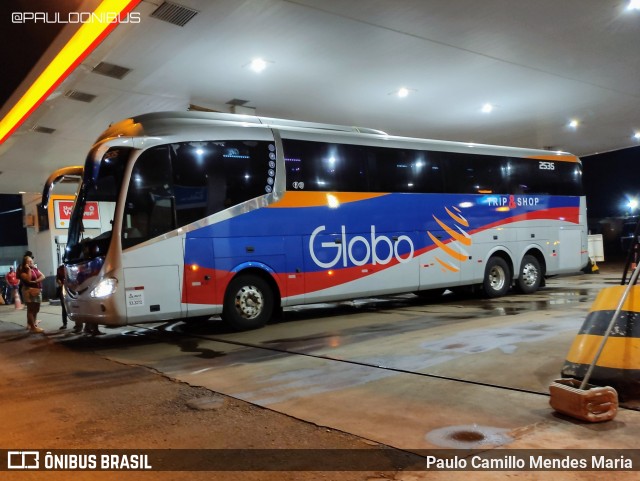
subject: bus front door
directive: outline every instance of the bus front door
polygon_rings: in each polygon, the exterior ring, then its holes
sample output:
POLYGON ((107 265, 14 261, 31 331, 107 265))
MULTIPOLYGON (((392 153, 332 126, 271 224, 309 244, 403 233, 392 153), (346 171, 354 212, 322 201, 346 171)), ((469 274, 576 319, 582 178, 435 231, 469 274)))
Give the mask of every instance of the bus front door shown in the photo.
POLYGON ((181 317, 179 270, 178 264, 157 266, 133 267, 124 269, 125 289, 125 301, 127 316, 127 323, 132 324, 160 320, 169 320, 181 317))

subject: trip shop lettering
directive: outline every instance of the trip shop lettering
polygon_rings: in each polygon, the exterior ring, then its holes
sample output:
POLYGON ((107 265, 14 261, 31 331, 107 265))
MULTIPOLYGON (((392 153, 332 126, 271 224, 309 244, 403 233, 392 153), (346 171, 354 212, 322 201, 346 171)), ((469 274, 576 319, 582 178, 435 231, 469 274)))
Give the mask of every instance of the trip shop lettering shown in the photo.
POLYGON ((487 205, 495 207, 507 207, 511 208, 522 207, 531 207, 539 205, 541 199, 537 197, 521 196, 517 196, 511 195, 509 196, 491 196, 487 198, 487 205))

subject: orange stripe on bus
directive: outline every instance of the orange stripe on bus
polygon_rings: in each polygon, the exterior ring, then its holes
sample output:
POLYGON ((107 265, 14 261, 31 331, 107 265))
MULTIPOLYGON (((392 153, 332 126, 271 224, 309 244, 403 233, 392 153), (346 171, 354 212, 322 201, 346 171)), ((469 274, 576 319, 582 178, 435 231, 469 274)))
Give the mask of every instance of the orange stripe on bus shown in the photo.
POLYGON ((469 224, 467 220, 463 217, 452 213, 449 209, 445 207, 445 211, 450 215, 452 219, 464 226, 469 228, 469 224))
POLYGON ((450 256, 458 260, 462 261, 467 259, 467 256, 463 254, 456 251, 439 240, 429 232, 427 233, 433 242, 446 253, 450 256))
POLYGON ((286 191, 282 199, 268 206, 272 208, 311 207, 328 206, 330 202, 336 201, 340 204, 361 201, 388 195, 387 193, 370 193, 348 192, 298 192, 286 191), (328 199, 331 195, 331 201, 328 199))
POLYGON ((575 162, 580 162, 578 157, 570 154, 565 155, 544 155, 528 156, 524 158, 533 159, 551 161, 575 162))
POLYGON ((462 233, 455 231, 442 222, 434 215, 432 215, 436 221, 452 238, 461 243, 467 246, 471 246, 472 242, 470 237, 462 233))
POLYGON ((446 262, 444 261, 443 261, 437 257, 435 257, 435 259, 443 268, 448 270, 452 272, 457 272, 460 270, 453 266, 452 266, 446 262))

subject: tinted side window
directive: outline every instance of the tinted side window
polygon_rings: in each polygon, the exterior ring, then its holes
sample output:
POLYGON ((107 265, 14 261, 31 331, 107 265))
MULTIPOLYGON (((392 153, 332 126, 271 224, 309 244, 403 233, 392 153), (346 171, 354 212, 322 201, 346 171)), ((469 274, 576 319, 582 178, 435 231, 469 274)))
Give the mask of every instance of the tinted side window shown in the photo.
POLYGON ((440 163, 431 152, 416 150, 384 148, 370 148, 370 154, 375 159, 372 173, 374 178, 372 190, 379 192, 402 192, 439 193, 445 191, 440 163))
POLYGON ((374 192, 444 192, 444 187, 442 172, 439 162, 430 152, 417 150, 387 148, 293 140, 283 140, 287 173, 287 190, 374 192))
POLYGON ((447 191, 453 193, 479 193, 483 194, 507 192, 509 188, 504 180, 508 162, 506 158, 483 155, 472 155, 444 152, 434 153, 440 158, 446 174, 447 191))
POLYGON ((275 147, 273 143, 261 141, 206 141, 204 142, 189 142, 173 144, 169 146, 173 171, 176 210, 178 226, 183 226, 243 202, 260 196, 272 191, 275 178, 275 147))
POLYGON ((499 193, 569 195, 582 195, 581 167, 579 163, 538 161, 534 159, 525 159, 463 153, 361 146, 283 139, 287 179, 286 188, 290 190, 324 191, 454 193, 487 194, 499 193))
POLYGON ((577 196, 583 195, 582 184, 582 171, 580 163, 560 161, 541 161, 533 159, 510 159, 511 173, 509 180, 513 193, 532 194, 564 195, 577 196))
POLYGON ((175 229, 174 200, 171 182, 171 169, 168 146, 160 146, 148 150, 139 157, 133 169, 128 190, 124 213, 122 235, 122 244, 125 249, 175 229))
POLYGON ((365 147, 353 145, 283 139, 284 154, 287 173, 287 190, 323 191, 342 191, 365 192, 370 190, 367 172, 367 155, 365 147))

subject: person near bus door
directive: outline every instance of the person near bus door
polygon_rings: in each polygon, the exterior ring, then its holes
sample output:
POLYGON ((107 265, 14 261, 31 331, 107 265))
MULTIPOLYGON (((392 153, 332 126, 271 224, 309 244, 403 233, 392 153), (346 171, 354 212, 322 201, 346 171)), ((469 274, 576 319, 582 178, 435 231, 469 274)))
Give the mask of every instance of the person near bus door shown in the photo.
POLYGON ((34 333, 41 333, 45 331, 37 326, 38 322, 36 317, 40 309, 40 305, 42 301, 42 282, 46 277, 37 269, 31 256, 25 255, 20 266, 19 275, 22 286, 22 297, 27 307, 27 328, 34 333))
POLYGON ((61 304, 62 312, 62 326, 58 329, 63 330, 67 328, 67 315, 66 308, 64 302, 64 297, 63 288, 65 276, 65 271, 63 263, 57 268, 56 275, 56 297, 60 300, 61 304))

